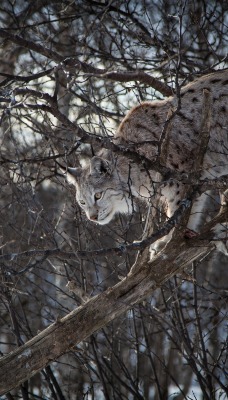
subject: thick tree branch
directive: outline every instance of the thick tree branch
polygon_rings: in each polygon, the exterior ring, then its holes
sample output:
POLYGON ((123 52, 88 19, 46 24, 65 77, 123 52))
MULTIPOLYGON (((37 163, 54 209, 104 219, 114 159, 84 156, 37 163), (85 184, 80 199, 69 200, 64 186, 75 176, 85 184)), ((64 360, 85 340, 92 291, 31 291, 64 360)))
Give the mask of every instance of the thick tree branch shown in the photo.
POLYGON ((138 258, 139 267, 135 273, 131 273, 118 284, 99 295, 94 297, 85 304, 50 326, 35 337, 19 348, 8 355, 0 359, 0 374, 1 378, 0 387, 0 395, 6 393, 30 378, 53 361, 68 351, 95 332, 140 302, 154 290, 159 287, 172 276, 176 273, 181 271, 186 265, 207 252, 214 245, 209 245, 205 247, 189 247, 188 242, 184 238, 180 241, 178 237, 178 246, 171 241, 167 246, 165 253, 161 252, 152 262, 148 264, 148 251, 143 252, 138 258))

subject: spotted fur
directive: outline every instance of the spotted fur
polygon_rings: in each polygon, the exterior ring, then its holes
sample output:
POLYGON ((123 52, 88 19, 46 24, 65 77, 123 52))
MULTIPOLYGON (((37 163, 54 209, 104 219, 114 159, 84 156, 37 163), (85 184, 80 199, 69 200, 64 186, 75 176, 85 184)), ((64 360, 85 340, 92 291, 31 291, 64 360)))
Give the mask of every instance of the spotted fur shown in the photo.
MULTIPOLYGON (((76 199, 85 212, 88 219, 99 224, 106 224, 110 222, 116 213, 132 213, 134 206, 134 198, 139 197, 146 201, 159 193, 161 204, 166 211, 167 217, 171 216, 178 207, 185 194, 185 187, 179 182, 172 181, 161 184, 163 179, 162 175, 152 170, 144 170, 143 165, 139 165, 123 156, 111 154, 107 151, 101 151, 99 155, 92 158, 86 167, 73 169, 68 172, 68 180, 76 186, 76 199), (95 193, 99 193, 98 198, 95 193)), ((201 142, 201 126, 203 102, 203 89, 208 89, 212 100, 212 117, 209 142, 202 166, 201 179, 218 177, 224 174, 228 174, 228 106, 227 102, 228 88, 228 70, 224 70, 199 78, 181 89, 181 107, 169 123, 165 138, 165 151, 163 158, 165 166, 175 171, 187 173, 194 170, 194 164, 201 142)), ((122 121, 113 140, 116 144, 129 147, 143 156, 153 161, 157 160, 159 149, 159 143, 167 118, 177 106, 177 100, 175 96, 161 101, 145 102, 133 108, 122 121)), ((194 202, 188 227, 196 232, 200 227, 206 200, 209 194, 207 191, 194 202)))

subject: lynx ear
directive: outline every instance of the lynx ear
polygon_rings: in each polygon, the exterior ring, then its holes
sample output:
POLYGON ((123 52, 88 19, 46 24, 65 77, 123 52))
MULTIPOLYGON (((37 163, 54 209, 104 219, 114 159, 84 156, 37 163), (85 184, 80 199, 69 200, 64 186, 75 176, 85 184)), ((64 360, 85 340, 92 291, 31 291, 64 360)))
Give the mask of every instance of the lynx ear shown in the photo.
POLYGON ((69 184, 71 184, 75 185, 77 181, 77 179, 81 176, 82 170, 79 166, 79 168, 73 168, 69 167, 65 169, 66 168, 61 167, 61 172, 65 175, 67 180, 69 184))
POLYGON ((90 173, 93 174, 100 174, 98 175, 107 174, 111 174, 112 172, 112 168, 111 163, 107 160, 103 158, 95 156, 90 160, 90 173))

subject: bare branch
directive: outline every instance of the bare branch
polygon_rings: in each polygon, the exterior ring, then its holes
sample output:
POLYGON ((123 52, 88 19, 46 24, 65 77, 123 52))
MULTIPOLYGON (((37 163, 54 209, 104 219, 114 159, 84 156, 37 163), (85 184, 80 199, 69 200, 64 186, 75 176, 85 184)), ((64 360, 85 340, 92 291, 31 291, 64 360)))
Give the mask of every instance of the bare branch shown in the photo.
POLYGON ((50 58, 57 62, 61 62, 64 58, 61 56, 56 52, 50 49, 48 49, 33 41, 28 40, 21 37, 21 36, 12 34, 8 31, 5 30, 1 28, 0 31, 0 36, 5 39, 9 40, 14 43, 18 45, 41 54, 49 59, 50 58))
POLYGON ((8 83, 14 81, 23 82, 27 83, 33 80, 35 80, 47 75, 51 74, 51 73, 54 69, 55 68, 51 68, 49 69, 48 69, 39 73, 36 73, 29 76, 11 75, 6 73, 0 72, 0 76, 6 77, 6 79, 1 82, 0 83, 0 87, 3 86, 4 86, 8 83))
MULTIPOLYGON (((147 248, 156 241, 169 233, 174 226, 179 226, 179 229, 184 228, 180 223, 181 218, 183 218, 185 212, 189 209, 191 202, 185 200, 174 214, 168 221, 164 223, 163 227, 145 239, 139 242, 135 242, 128 244, 121 245, 118 247, 86 251, 82 250, 78 250, 74 252, 67 252, 57 248, 55 249, 37 250, 30 250, 20 253, 13 253, 0 255, 0 261, 14 261, 25 258, 37 257, 41 256, 43 260, 49 257, 57 257, 68 260, 73 259, 85 258, 99 256, 105 256, 113 254, 120 255, 129 252, 141 251, 147 248)), ((192 238, 187 238, 187 244, 189 248, 197 246, 207 246, 213 238, 213 234, 212 230, 216 224, 225 222, 227 217, 227 207, 224 206, 221 212, 214 218, 210 222, 206 223, 201 233, 192 238)), ((15 273, 17 275, 26 272, 27 270, 15 273)), ((186 263, 187 265, 190 261, 186 259, 186 263)), ((31 265, 29 269, 33 268, 35 265, 31 265)))
POLYGON ((93 67, 93 66, 74 58, 64 58, 56 52, 48 49, 40 45, 28 40, 23 38, 18 35, 14 35, 9 32, 5 31, 4 29, 0 29, 0 35, 5 38, 12 41, 14 43, 36 52, 61 64, 67 69, 73 72, 77 69, 81 70, 89 76, 94 76, 99 77, 104 79, 108 79, 121 82, 138 81, 142 83, 146 84, 152 87, 161 93, 165 96, 170 96, 173 94, 172 89, 158 79, 153 77, 142 71, 137 70, 135 71, 108 71, 93 67))
POLYGON ((86 75, 88 76, 99 77, 103 79, 108 79, 120 82, 124 82, 137 81, 139 82, 150 86, 161 93, 165 96, 172 96, 173 92, 171 88, 158 79, 151 76, 143 71, 135 70, 137 71, 113 71, 99 70, 96 68, 93 73, 87 73, 86 75))
POLYGON ((89 336, 94 332, 106 325, 111 321, 140 302, 154 290, 162 285, 174 274, 181 271, 186 264, 186 260, 192 261, 208 250, 208 247, 199 247, 189 248, 184 239, 175 246, 168 244, 168 258, 164 256, 163 251, 155 258, 153 262, 147 265, 143 256, 138 259, 141 264, 141 268, 135 273, 131 273, 118 284, 99 295, 94 297, 84 305, 71 312, 70 314, 53 324, 22 346, 8 355, 0 359, 0 373, 1 375, 0 390, 1 395, 11 390, 31 377, 43 368, 89 336), (13 379, 16 374, 17 380, 13 379))

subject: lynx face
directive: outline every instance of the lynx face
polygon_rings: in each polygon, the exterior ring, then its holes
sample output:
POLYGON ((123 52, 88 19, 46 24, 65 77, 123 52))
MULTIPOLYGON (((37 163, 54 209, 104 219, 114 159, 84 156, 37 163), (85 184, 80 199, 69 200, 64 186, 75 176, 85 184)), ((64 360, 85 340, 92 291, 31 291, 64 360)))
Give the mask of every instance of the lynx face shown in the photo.
POLYGON ((69 168, 67 174, 67 180, 76 187, 76 199, 81 208, 84 210, 88 219, 101 225, 108 224, 113 218, 116 213, 132 213, 133 209, 133 201, 128 187, 122 182, 115 169, 112 169, 111 165, 108 161, 98 157, 93 157, 90 162, 89 166, 85 168, 69 168))

